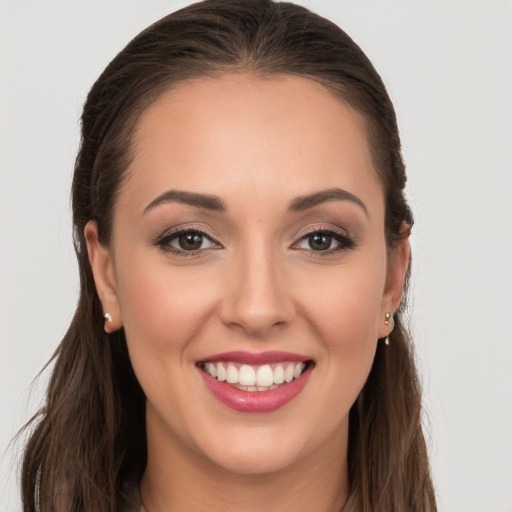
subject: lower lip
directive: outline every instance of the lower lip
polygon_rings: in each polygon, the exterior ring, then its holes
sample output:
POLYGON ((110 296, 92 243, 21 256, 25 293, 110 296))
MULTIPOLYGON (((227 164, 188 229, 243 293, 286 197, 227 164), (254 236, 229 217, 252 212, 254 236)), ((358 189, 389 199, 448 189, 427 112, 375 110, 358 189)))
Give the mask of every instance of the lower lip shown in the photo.
POLYGON ((214 396, 223 404, 239 412, 247 412, 260 413, 273 411, 283 406, 289 402, 299 394, 305 386, 311 373, 312 368, 308 367, 300 377, 269 391, 246 391, 238 389, 225 382, 221 382, 207 374, 199 368, 198 370, 201 374, 206 385, 214 396))

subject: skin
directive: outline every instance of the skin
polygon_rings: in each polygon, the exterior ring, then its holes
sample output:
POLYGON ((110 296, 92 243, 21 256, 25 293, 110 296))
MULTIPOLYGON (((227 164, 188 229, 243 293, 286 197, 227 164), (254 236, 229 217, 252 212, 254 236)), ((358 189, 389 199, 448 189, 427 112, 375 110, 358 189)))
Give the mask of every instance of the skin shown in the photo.
MULTIPOLYGON (((389 254, 384 238, 384 200, 382 187, 373 166, 361 116, 318 84, 299 77, 256 78, 248 75, 225 75, 182 83, 159 98, 140 118, 134 138, 135 154, 115 207, 112 239, 108 248, 99 244, 94 221, 85 227, 89 256, 102 305, 114 318, 105 325, 108 332, 124 326, 132 365, 147 398, 148 465, 141 484, 142 501, 150 512, 169 510, 340 511, 350 492, 346 462, 349 411, 369 374, 379 338, 385 337, 393 327, 385 324, 385 312, 397 310, 409 257, 408 241, 404 240, 389 254), (316 364, 302 392, 284 407, 265 413, 239 413, 216 401, 204 384, 195 362, 213 354, 234 350, 262 351, 279 350, 308 355, 316 364), (206 232, 199 251, 173 253, 155 242, 178 225, 206 232), (168 200, 147 209, 156 198, 170 189, 219 196, 227 210, 221 212, 168 200), (334 188, 344 189, 360 199, 365 208, 351 200, 330 199, 302 211, 289 211, 290 203, 302 196, 334 188), (324 229, 337 231, 328 250, 314 251, 306 234, 324 229)), ((180 251, 176 237, 170 248, 180 251)))

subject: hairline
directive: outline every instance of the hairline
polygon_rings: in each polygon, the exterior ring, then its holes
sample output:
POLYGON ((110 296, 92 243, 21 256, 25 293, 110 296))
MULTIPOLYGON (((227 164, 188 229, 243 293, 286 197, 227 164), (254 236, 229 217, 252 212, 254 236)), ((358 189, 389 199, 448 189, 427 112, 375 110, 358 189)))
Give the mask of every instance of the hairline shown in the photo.
MULTIPOLYGON (((267 69, 258 69, 248 64, 240 65, 214 66, 175 80, 169 77, 140 95, 130 109, 126 118, 120 120, 125 126, 120 127, 120 133, 125 135, 123 151, 125 161, 120 170, 119 181, 113 198, 111 222, 113 223, 114 213, 117 207, 117 200, 126 180, 129 179, 129 170, 138 149, 135 141, 141 119, 163 96, 172 91, 176 91, 196 82, 209 79, 216 80, 226 77, 247 76, 257 80, 270 81, 296 77, 305 79, 317 85, 356 114, 356 119, 361 125, 368 147, 373 170, 382 187, 385 199, 387 194, 384 170, 379 172, 378 152, 376 148, 375 131, 372 126, 374 123, 369 113, 365 112, 363 108, 350 98, 349 89, 341 91, 342 87, 338 86, 333 82, 308 73, 300 73, 267 69)), ((106 139, 101 144, 109 144, 106 139)), ((111 240, 103 240, 108 244, 111 240)), ((119 115, 115 121, 119 121, 119 115)))

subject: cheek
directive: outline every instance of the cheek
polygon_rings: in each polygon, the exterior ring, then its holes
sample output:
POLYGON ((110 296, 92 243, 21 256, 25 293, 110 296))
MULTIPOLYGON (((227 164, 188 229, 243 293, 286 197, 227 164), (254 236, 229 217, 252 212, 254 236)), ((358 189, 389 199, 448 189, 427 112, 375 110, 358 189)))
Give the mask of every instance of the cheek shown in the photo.
POLYGON ((385 281, 385 265, 370 262, 366 264, 362 264, 343 267, 322 277, 316 275, 312 281, 319 292, 313 294, 304 292, 304 302, 309 303, 303 307, 310 312, 311 324, 322 333, 325 340, 333 350, 337 347, 357 351, 361 343, 367 340, 373 342, 377 341, 377 334, 385 281))
POLYGON ((161 261, 152 261, 145 258, 132 257, 124 269, 120 263, 120 273, 123 277, 118 286, 119 297, 124 326, 129 347, 135 356, 140 350, 157 355, 164 353, 179 355, 189 341, 193 340, 196 332, 203 325, 215 302, 214 290, 205 284, 210 282, 203 272, 180 271, 161 261))
MULTIPOLYGON (((195 365, 190 363, 193 359, 192 350, 200 334, 200 330, 207 324, 215 303, 214 287, 205 285, 209 280, 204 272, 185 271, 170 265, 160 257, 151 259, 146 254, 139 257, 134 251, 126 262, 121 261, 117 264, 119 272, 118 291, 124 327, 131 364, 149 402, 158 412, 157 416, 161 418, 168 417, 174 410, 186 410, 194 401, 190 389, 183 385, 184 379, 195 378, 195 365)), ((173 420, 173 428, 187 435, 187 426, 183 419, 173 420)))
POLYGON ((358 264, 342 266, 328 276, 317 275, 311 282, 315 282, 318 292, 307 296, 304 289, 303 309, 306 313, 309 325, 314 331, 312 336, 321 341, 323 356, 319 362, 319 374, 332 391, 331 397, 332 401, 340 400, 346 402, 343 411, 352 405, 365 382, 372 366, 377 344, 379 322, 384 321, 381 317, 381 305, 385 283, 386 272, 385 259, 377 257, 366 260, 358 259, 358 264), (384 264, 377 263, 384 260, 384 264))

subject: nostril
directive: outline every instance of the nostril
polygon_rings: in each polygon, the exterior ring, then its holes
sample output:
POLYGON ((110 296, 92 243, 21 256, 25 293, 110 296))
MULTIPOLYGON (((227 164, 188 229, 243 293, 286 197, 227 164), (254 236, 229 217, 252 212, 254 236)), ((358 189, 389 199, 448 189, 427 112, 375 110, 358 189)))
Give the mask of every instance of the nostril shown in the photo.
POLYGON ((275 259, 274 255, 262 252, 261 244, 250 252, 243 261, 233 261, 234 265, 232 269, 232 282, 226 282, 226 286, 223 291, 224 294, 220 308, 220 317, 223 323, 234 328, 240 328, 251 334, 260 334, 274 327, 282 327, 292 321, 295 315, 295 308, 292 298, 289 294, 289 288, 284 281, 283 273, 279 273, 275 265, 275 259))
POLYGON ((250 307, 240 302, 238 302, 229 307, 224 308, 220 316, 223 323, 231 327, 241 329, 248 333, 256 335, 264 333, 277 327, 284 327, 293 319, 294 313, 292 309, 287 310, 282 307, 265 307, 262 303, 255 307, 250 307))

